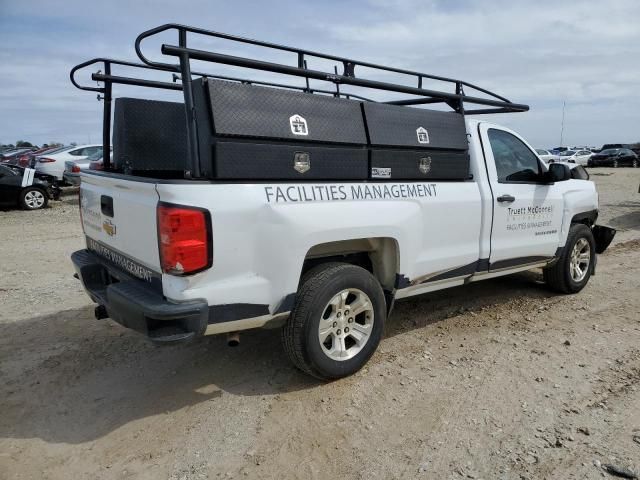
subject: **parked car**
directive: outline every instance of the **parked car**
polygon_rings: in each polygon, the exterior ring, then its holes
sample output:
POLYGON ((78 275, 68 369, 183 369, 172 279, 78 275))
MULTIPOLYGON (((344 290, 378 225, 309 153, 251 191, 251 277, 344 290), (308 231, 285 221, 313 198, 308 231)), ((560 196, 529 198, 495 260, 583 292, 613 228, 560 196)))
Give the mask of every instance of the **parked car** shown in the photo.
POLYGON ((65 161, 65 170, 63 176, 65 183, 75 186, 80 185, 80 174, 82 171, 90 169, 95 170, 102 170, 103 158, 102 151, 99 151, 83 160, 77 161, 65 161))
POLYGON ((565 162, 571 163, 575 163, 581 165, 587 165, 589 158, 593 155, 591 151, 587 150, 577 150, 579 151, 572 150, 568 150, 559 154, 559 160, 565 162))
POLYGON ((601 149, 601 151, 612 149, 630 148, 631 146, 630 144, 626 144, 616 143, 614 144, 605 144, 601 149))
MULTIPOLYGON (((594 182, 573 178, 567 164, 544 164, 522 136, 507 128, 454 113, 369 102, 349 100, 205 78, 194 80, 183 74, 182 84, 193 86, 194 94, 182 109, 168 102, 126 98, 114 119, 118 156, 136 155, 136 175, 115 167, 102 172, 84 171, 79 205, 86 246, 71 257, 78 278, 96 305, 95 317, 109 318, 162 344, 191 341, 205 335, 231 333, 230 343, 239 343, 238 331, 255 328, 279 328, 286 356, 301 370, 325 381, 344 377, 358 371, 376 351, 395 300, 541 267, 547 287, 564 295, 581 292, 594 272, 597 256, 607 248, 616 231, 597 225, 598 196, 594 182), (194 141, 191 154, 162 157, 154 152, 183 151, 185 137, 194 141), (192 135, 165 127, 183 122, 192 135), (185 108, 199 123, 186 122, 185 108)), ((307 76, 308 70, 237 57, 237 65, 307 76)), ((351 85, 376 87, 378 83, 359 76, 349 78, 351 85)), ((449 100, 451 92, 423 91, 435 100, 449 100)), ((404 92, 406 85, 383 83, 385 91, 404 92)), ((491 105, 515 108, 511 102, 491 100, 491 105)))
POLYGON ((544 149, 536 149, 536 152, 541 159, 547 163, 552 163, 559 160, 559 155, 555 154, 548 150, 544 149))
POLYGON ((63 152, 74 148, 74 146, 60 146, 48 151, 44 153, 34 155, 30 158, 28 166, 30 168, 35 168, 38 162, 39 158, 45 155, 51 155, 63 152))
POLYGON ((619 144, 605 144, 600 151, 602 151, 608 149, 628 149, 632 150, 635 154, 640 156, 640 144, 637 143, 633 144, 623 144, 617 143, 619 144))
POLYGON ((632 150, 625 148, 612 148, 603 150, 600 152, 591 156, 588 162, 588 167, 611 166, 615 168, 621 166, 630 166, 637 168, 640 164, 638 157, 632 150))
POLYGON ((54 177, 42 174, 34 173, 33 169, 26 169, 16 166, 0 165, 0 203, 20 206, 22 208, 28 210, 34 210, 47 207, 49 199, 57 199, 61 193, 54 177), (26 172, 28 178, 24 178, 26 172))
POLYGON ((61 151, 57 153, 52 153, 37 157, 37 161, 35 167, 38 172, 54 176, 60 181, 64 181, 63 177, 65 168, 65 162, 69 160, 76 161, 83 160, 97 152, 102 152, 102 144, 95 144, 91 145, 84 145, 72 147, 61 151))
POLYGON ((50 153, 59 148, 60 147, 46 147, 26 152, 20 155, 16 163, 15 164, 23 168, 30 167, 32 159, 37 156, 42 155, 46 153, 50 153))
POLYGON ((12 165, 17 163, 19 157, 25 153, 32 151, 30 148, 19 148, 21 149, 16 149, 3 153, 0 157, 0 162, 6 164, 12 165))
POLYGON ((89 166, 89 170, 104 170, 104 162, 102 157, 98 160, 90 162, 89 166))

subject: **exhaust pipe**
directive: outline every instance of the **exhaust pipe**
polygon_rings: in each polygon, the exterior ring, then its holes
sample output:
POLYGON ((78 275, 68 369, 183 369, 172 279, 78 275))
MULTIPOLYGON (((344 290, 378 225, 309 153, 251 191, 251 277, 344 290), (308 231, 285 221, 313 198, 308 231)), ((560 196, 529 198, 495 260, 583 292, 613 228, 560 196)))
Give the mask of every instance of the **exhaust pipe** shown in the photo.
POLYGON ((95 307, 94 311, 94 315, 97 320, 101 320, 109 317, 106 307, 103 305, 99 305, 95 307))
POLYGON ((229 347, 235 347, 239 346, 240 342, 240 336, 239 332, 232 332, 227 335, 227 343, 229 347))

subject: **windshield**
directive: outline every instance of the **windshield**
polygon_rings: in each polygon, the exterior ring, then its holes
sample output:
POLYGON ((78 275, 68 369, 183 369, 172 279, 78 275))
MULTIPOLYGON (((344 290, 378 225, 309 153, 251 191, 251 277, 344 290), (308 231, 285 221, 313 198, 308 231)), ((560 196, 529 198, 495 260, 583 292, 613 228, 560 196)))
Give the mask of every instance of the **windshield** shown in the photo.
POLYGON ((571 156, 575 154, 575 151, 571 150, 567 150, 567 151, 561 153, 560 156, 564 157, 567 156, 571 156))
POLYGON ((610 155, 618 153, 619 149, 607 149, 602 151, 599 153, 605 155, 610 155))

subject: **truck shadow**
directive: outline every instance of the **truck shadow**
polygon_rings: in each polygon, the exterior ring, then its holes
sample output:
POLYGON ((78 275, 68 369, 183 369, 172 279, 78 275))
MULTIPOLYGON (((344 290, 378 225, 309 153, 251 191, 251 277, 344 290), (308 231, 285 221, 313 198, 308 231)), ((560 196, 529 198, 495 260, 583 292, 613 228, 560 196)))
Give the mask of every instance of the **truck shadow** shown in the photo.
MULTIPOLYGON (((246 331, 238 348, 228 348, 223 336, 206 338, 197 343, 156 348, 140 336, 110 321, 93 320, 92 306, 4 324, 0 345, 0 438, 39 438, 47 442, 76 444, 97 439, 133 421, 155 415, 169 414, 205 402, 218 402, 226 395, 266 396, 323 387, 321 383, 299 372, 290 365, 280 345, 279 330, 246 331)), ((425 295, 398 303, 388 325, 387 336, 400 335, 459 314, 461 308, 471 311, 509 301, 516 296, 542 299, 553 295, 538 285, 539 275, 526 273, 425 295)))
POLYGON ((609 225, 615 228, 625 230, 636 230, 640 229, 640 202, 634 202, 638 205, 635 206, 636 210, 631 212, 620 215, 613 218, 609 221, 609 225))

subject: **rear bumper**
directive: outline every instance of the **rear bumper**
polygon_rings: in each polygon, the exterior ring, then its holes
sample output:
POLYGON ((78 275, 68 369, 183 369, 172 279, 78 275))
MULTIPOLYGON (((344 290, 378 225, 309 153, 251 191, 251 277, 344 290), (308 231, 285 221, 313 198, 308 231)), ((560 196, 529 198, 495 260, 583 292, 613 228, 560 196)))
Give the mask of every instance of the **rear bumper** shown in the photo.
POLYGON ((173 303, 168 301, 149 283, 132 277, 110 265, 100 257, 88 250, 81 250, 73 253, 71 258, 78 276, 87 292, 93 301, 102 307, 96 310, 96 316, 106 308, 106 315, 122 325, 146 335, 153 341, 159 343, 174 343, 192 340, 203 335, 207 327, 209 315, 209 306, 205 300, 197 300, 181 303, 173 303))
POLYGON ((74 186, 79 186, 81 182, 80 176, 81 175, 77 173, 73 173, 65 172, 63 175, 63 180, 67 183, 74 186))

